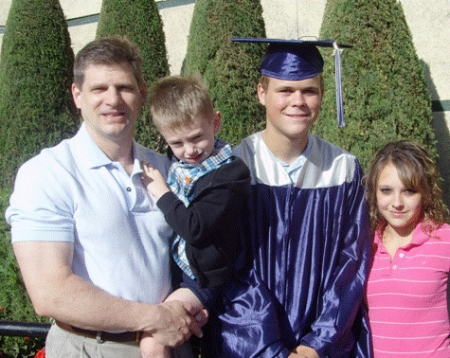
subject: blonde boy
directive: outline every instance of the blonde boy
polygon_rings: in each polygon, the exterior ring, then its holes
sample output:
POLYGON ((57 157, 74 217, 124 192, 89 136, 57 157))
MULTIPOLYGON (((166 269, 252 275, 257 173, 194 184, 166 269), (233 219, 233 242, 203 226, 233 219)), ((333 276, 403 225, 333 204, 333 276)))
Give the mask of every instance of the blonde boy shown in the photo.
MULTIPOLYGON (((144 174, 143 181, 149 192, 157 201, 157 205, 176 234, 172 247, 173 258, 182 272, 181 288, 169 296, 166 300, 177 300, 189 302, 199 310, 210 305, 222 285, 232 279, 234 273, 233 267, 241 248, 240 241, 240 222, 244 216, 250 193, 250 174, 247 167, 242 160, 232 155, 231 145, 215 137, 221 127, 221 113, 214 110, 211 99, 206 88, 198 76, 187 77, 169 76, 158 80, 149 90, 149 100, 152 119, 169 146, 168 154, 172 162, 166 182, 160 172, 147 163, 143 164, 144 174)), ((170 357, 169 349, 162 346, 152 337, 147 335, 142 341, 141 347, 144 357, 170 357)))

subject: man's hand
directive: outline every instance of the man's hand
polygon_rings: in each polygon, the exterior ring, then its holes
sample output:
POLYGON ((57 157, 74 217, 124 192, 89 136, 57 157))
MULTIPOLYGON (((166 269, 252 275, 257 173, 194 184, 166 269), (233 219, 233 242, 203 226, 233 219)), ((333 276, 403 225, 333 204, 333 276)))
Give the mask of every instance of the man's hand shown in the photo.
POLYGON ((200 324, 193 316, 196 312, 192 305, 188 303, 179 301, 169 301, 159 304, 159 313, 160 317, 158 317, 159 327, 151 333, 153 337, 157 339, 162 345, 173 347, 180 345, 188 339, 194 334, 201 339, 203 335, 200 324))
POLYGON ((202 327, 207 323, 209 316, 207 309, 202 309, 196 313, 194 317, 200 327, 202 327))

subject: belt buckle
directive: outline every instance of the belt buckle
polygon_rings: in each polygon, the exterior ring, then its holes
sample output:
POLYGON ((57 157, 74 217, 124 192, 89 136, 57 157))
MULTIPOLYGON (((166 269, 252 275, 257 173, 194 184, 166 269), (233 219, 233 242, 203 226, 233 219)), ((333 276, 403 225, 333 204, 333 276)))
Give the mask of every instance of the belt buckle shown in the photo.
POLYGON ((97 331, 96 334, 96 339, 97 343, 101 344, 105 342, 104 341, 102 338, 102 333, 101 331, 97 331))

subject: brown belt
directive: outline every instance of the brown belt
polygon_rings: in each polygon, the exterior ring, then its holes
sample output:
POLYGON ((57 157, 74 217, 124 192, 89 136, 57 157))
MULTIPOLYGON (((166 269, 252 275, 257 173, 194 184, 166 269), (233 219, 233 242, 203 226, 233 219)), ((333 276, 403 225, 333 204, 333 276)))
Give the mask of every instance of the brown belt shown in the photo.
POLYGON ((139 342, 143 333, 139 331, 131 332, 129 331, 121 333, 113 333, 101 331, 94 331, 75 327, 65 323, 55 320, 55 323, 62 329, 74 334, 88 338, 97 340, 97 342, 102 343, 106 341, 121 342, 139 342))

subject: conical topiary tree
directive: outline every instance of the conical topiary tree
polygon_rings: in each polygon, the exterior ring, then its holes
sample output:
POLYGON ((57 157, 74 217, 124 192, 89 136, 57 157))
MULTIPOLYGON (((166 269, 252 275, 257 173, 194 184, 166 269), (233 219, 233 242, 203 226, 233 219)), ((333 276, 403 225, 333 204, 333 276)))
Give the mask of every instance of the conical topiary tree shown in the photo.
POLYGON ((70 136, 75 132, 79 122, 70 92, 74 58, 67 26, 63 12, 57 0, 28 1, 24 0, 14 0, 11 5, 6 23, 1 52, 0 67, 0 169, 1 175, 0 186, 10 185, 18 166, 27 159, 36 154, 41 148, 54 145, 63 138, 70 136))
POLYGON ((212 98, 217 109, 222 112, 223 123, 219 136, 223 139, 237 145, 243 137, 264 127, 265 120, 264 108, 258 103, 256 95, 256 86, 259 76, 259 67, 264 51, 264 46, 252 44, 233 43, 231 37, 265 37, 265 27, 262 15, 262 8, 259 0, 242 0, 232 1, 210 0, 196 0, 189 36, 187 53, 183 73, 188 74, 198 71, 206 81, 212 98))
POLYGON ((335 39, 342 43, 353 44, 353 48, 342 52, 342 69, 346 127, 337 129, 336 120, 335 89, 334 82, 334 60, 331 55, 332 51, 324 52, 325 62, 325 95, 321 115, 313 130, 322 137, 348 150, 357 156, 365 169, 377 150, 387 142, 402 139, 413 139, 424 145, 435 158, 437 154, 432 119, 431 98, 428 92, 424 74, 414 47, 411 34, 407 25, 400 2, 396 0, 328 0, 325 10, 320 37, 335 39))
MULTIPOLYGON (((124 35, 137 44, 143 58, 143 72, 145 81, 148 85, 160 78, 170 74, 162 22, 157 6, 154 0, 137 0, 133 1, 125 0, 103 0, 96 35, 98 37, 110 35, 124 35)), ((151 121, 151 117, 147 106, 146 105, 136 125, 136 132, 135 137, 137 141, 143 145, 161 152, 164 145, 164 142, 151 121)))

